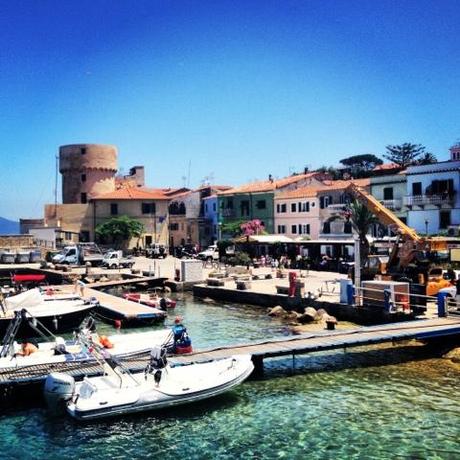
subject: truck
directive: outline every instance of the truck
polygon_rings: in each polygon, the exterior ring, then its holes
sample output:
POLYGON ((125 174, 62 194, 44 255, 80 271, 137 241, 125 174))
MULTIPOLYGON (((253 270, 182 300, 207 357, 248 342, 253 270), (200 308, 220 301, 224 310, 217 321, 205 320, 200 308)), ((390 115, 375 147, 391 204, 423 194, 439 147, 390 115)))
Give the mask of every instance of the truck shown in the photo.
POLYGON ((101 264, 103 259, 103 253, 97 245, 96 243, 80 243, 72 246, 66 246, 57 254, 52 257, 52 262, 55 264, 84 265, 88 263, 92 266, 97 266, 101 264))
POLYGON ((211 245, 203 251, 199 253, 198 253, 197 257, 202 260, 211 261, 215 261, 219 260, 219 253, 218 246, 216 245, 211 245))
POLYGON ((105 254, 102 262, 102 266, 113 269, 118 268, 132 268, 135 262, 134 258, 129 257, 125 258, 121 250, 116 251, 110 251, 105 254))

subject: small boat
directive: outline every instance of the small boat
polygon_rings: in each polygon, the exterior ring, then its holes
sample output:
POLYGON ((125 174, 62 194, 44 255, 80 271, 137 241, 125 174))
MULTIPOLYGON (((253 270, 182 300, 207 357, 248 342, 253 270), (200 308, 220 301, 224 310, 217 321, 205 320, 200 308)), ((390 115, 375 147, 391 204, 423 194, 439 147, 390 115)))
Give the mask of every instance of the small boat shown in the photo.
MULTIPOLYGON (((97 307, 98 303, 96 299, 86 299, 76 296, 52 300, 47 296, 42 294, 38 288, 35 288, 3 299, 0 303, 0 337, 5 334, 11 322, 15 317, 15 312, 25 309, 42 324, 53 333, 60 333, 69 332, 75 330, 90 313, 97 307)), ((35 337, 37 332, 26 323, 23 323, 16 337, 35 337)))
MULTIPOLYGON (((30 366, 47 365, 61 363, 68 363, 72 368, 76 362, 83 363, 96 361, 95 356, 89 351, 78 335, 70 340, 65 340, 61 337, 56 337, 51 341, 37 343, 37 351, 27 356, 17 355, 22 349, 17 343, 12 342, 8 349, 2 348, 0 355, 0 374, 12 369, 16 370, 30 366)), ((165 344, 171 339, 172 334, 170 329, 137 333, 119 334, 106 337, 102 335, 92 334, 93 340, 104 346, 109 347, 111 355, 117 358, 148 358, 152 348, 156 346, 165 344)), ((4 345, 9 341, 4 341, 4 345)))
POLYGON ((153 294, 143 293, 126 293, 122 296, 127 300, 143 304, 144 305, 165 310, 168 308, 175 308, 176 304, 176 301, 166 297, 161 297, 154 293, 153 294))
POLYGON ((81 383, 75 383, 73 377, 67 374, 53 373, 48 376, 45 384, 44 395, 50 409, 55 412, 63 402, 69 415, 78 420, 91 420, 172 407, 213 397, 228 391, 245 380, 251 373, 254 367, 250 355, 238 355, 208 362, 174 366, 167 362, 164 348, 157 348, 152 351, 151 361, 144 372, 130 373, 111 358, 105 358, 106 375, 98 377, 85 378, 81 383))

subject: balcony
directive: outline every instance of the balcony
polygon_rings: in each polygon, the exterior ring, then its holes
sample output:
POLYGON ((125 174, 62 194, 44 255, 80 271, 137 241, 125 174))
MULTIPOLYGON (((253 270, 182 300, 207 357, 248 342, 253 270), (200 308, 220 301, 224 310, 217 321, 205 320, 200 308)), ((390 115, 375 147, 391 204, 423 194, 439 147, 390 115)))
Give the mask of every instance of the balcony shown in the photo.
POLYGON ((227 218, 233 218, 237 215, 236 214, 234 209, 222 209, 221 212, 222 217, 227 218))
POLYGON ((405 196, 403 201, 405 206, 410 207, 416 206, 423 207, 427 205, 431 205, 440 207, 442 204, 453 205, 455 201, 455 193, 446 194, 428 195, 415 195, 405 196))
POLYGON ((399 210, 402 208, 402 199, 391 199, 387 200, 380 200, 380 203, 388 209, 392 211, 399 210))

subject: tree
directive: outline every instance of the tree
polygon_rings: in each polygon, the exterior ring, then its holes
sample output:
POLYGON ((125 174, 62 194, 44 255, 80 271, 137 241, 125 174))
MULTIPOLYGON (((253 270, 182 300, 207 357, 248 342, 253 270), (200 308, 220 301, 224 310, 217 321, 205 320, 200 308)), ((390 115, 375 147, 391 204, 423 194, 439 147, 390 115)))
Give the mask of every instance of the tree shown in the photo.
POLYGON ((97 238, 104 243, 113 243, 118 248, 124 244, 128 243, 131 238, 135 237, 140 238, 140 237, 144 231, 144 225, 138 221, 127 216, 120 216, 111 219, 97 226, 95 230, 97 238))
POLYGON ((240 225, 241 229, 243 235, 246 236, 264 234, 265 232, 265 227, 263 223, 259 219, 255 219, 246 222, 240 225))
POLYGON ((430 164, 437 163, 437 159, 432 153, 426 152, 425 153, 422 157, 421 156, 417 162, 418 165, 425 165, 430 164))
POLYGON ((425 147, 420 144, 405 143, 401 145, 390 145, 386 146, 387 152, 384 157, 392 162, 397 164, 403 168, 413 165, 417 164, 421 157, 423 158, 429 156, 431 158, 435 158, 432 154, 425 151, 425 147))
POLYGON ((365 205, 358 201, 354 200, 349 206, 344 217, 349 221, 350 221, 360 240, 360 249, 361 261, 364 263, 369 254, 369 242, 367 237, 372 225, 378 222, 378 220, 375 216, 365 205))
POLYGON ((245 222, 241 220, 238 221, 235 221, 231 222, 223 223, 221 229, 223 235, 227 235, 231 237, 236 237, 242 234, 241 225, 245 222))
POLYGON ((378 165, 384 164, 382 160, 376 156, 372 154, 363 154, 359 155, 355 155, 341 160, 340 161, 343 165, 349 167, 352 175, 356 177, 363 177, 368 176, 370 171, 371 171, 378 165))
POLYGON ((322 166, 316 170, 316 172, 328 174, 330 175, 332 180, 335 180, 342 179, 342 172, 336 168, 324 166, 322 166))

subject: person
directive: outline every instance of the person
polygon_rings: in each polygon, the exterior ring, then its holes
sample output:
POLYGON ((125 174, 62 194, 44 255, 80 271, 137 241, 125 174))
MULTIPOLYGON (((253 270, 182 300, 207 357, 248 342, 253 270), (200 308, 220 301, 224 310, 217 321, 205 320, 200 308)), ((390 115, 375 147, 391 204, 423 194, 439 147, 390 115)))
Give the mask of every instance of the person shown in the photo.
POLYGON ((22 344, 21 351, 17 352, 14 356, 28 356, 38 351, 38 348, 32 343, 28 341, 24 341, 22 344))

